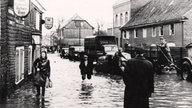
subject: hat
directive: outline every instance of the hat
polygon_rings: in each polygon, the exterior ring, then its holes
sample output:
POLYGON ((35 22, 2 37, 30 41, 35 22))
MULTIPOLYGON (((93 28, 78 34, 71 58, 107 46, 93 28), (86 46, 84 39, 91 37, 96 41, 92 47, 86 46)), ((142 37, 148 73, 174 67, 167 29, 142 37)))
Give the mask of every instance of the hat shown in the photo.
POLYGON ((137 54, 142 54, 146 52, 144 49, 144 48, 139 47, 135 47, 135 50, 137 54))

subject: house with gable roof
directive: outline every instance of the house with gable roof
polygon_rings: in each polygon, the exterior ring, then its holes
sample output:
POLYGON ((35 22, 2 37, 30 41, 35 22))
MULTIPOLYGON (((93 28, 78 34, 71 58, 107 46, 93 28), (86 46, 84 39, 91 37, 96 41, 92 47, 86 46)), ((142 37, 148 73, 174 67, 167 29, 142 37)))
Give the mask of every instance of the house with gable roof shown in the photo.
POLYGON ((192 0, 152 0, 143 6, 134 13, 131 18, 125 25, 120 28, 121 32, 121 46, 122 46, 126 43, 122 43, 124 42, 124 37, 127 37, 127 39, 130 45, 135 46, 152 46, 159 43, 159 37, 162 36, 166 39, 169 44, 170 45, 180 47, 184 46, 192 42, 192 0))
POLYGON ((85 36, 93 35, 94 29, 94 27, 84 19, 79 16, 80 15, 76 14, 75 15, 63 24, 63 26, 61 26, 59 32, 60 30, 61 40, 61 45, 65 46, 78 45, 84 45, 84 40, 85 36))

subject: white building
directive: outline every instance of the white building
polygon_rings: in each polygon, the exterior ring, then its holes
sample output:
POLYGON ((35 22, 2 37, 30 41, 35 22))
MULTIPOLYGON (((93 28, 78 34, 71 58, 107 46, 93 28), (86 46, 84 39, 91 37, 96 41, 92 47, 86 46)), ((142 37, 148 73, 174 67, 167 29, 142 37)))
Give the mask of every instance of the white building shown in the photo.
POLYGON ((110 35, 113 35, 117 37, 118 39, 118 45, 120 45, 120 37, 121 33, 119 29, 121 28, 119 27, 121 27, 129 21, 131 13, 130 15, 131 10, 130 12, 131 8, 130 5, 130 0, 118 0, 114 3, 113 8, 113 27, 108 29, 107 33, 110 35))

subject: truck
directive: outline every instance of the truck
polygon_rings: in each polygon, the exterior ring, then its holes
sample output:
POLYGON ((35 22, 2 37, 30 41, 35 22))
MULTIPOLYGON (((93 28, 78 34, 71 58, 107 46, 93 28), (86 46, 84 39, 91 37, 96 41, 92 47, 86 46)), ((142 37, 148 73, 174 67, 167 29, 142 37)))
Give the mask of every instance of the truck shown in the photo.
POLYGON ((83 52, 84 52, 84 46, 71 46, 70 45, 69 50, 68 58, 71 60, 79 61, 80 57, 80 53, 83 52))
POLYGON ((86 55, 94 57, 94 59, 98 60, 96 59, 99 57, 105 55, 108 53, 114 53, 118 51, 117 40, 118 39, 114 36, 110 36, 102 35, 103 36, 97 35, 93 35, 95 36, 89 36, 85 37, 84 42, 84 50, 86 55))

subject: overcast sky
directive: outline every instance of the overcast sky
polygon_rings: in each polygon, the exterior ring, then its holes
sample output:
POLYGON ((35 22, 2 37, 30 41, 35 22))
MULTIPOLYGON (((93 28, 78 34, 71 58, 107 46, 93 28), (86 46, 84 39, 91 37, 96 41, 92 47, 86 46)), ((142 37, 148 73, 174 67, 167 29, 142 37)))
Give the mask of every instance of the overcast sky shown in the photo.
MULTIPOLYGON (((112 26, 112 22, 113 18, 112 19, 113 14, 113 10, 112 7, 114 3, 117 0, 38 0, 44 7, 46 10, 46 11, 43 16, 46 17, 54 17, 55 26, 58 24, 58 22, 57 24, 58 19, 62 19, 67 20, 75 14, 77 14, 86 20, 92 25, 96 28, 96 22, 100 22, 104 23, 104 29, 106 29, 108 27, 112 26)), ((45 29, 42 30, 44 30, 43 32, 45 33, 45 29)))

